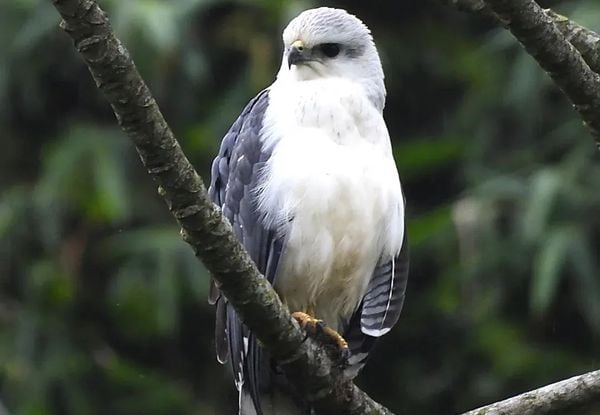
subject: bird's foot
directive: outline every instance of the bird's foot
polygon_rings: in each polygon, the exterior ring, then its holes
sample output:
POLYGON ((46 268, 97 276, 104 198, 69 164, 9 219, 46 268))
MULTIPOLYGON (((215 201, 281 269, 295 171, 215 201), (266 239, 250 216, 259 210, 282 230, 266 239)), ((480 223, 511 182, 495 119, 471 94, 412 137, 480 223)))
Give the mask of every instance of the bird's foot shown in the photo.
POLYGON ((350 352, 347 341, 336 331, 327 325, 321 320, 317 319, 306 313, 300 311, 292 313, 292 317, 296 320, 309 336, 316 340, 325 347, 325 349, 334 363, 342 367, 348 366, 348 360, 350 356, 350 352))

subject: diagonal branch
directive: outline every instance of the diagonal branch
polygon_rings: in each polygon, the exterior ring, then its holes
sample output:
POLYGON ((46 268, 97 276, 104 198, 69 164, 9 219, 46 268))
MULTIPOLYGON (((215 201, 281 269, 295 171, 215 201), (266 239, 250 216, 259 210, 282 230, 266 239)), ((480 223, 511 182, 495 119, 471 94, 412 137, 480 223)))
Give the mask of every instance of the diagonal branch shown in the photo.
POLYGON ((600 35, 575 23, 551 10, 544 10, 533 0, 440 0, 459 9, 489 17, 508 28, 512 33, 569 98, 596 140, 596 144, 600 149, 600 35))
MULTIPOLYGON (((566 17, 557 13, 550 9, 543 10, 552 20, 556 26, 568 41, 576 48, 593 71, 600 74, 600 35, 595 32, 580 25, 566 17)), ((484 0, 439 0, 443 3, 454 7, 459 10, 469 12, 492 20, 499 24, 504 24, 500 17, 486 4, 484 0)))
POLYGON ((566 411, 584 408, 592 404, 600 402, 600 369, 583 375, 577 376, 528 392, 516 396, 493 404, 470 411, 461 415, 504 415, 508 414, 531 415, 541 415, 562 413, 566 411))
POLYGON ((145 167, 159 186, 159 192, 181 227, 183 236, 212 274, 245 323, 278 361, 295 387, 321 414, 391 414, 391 412, 372 400, 349 380, 344 378, 340 370, 334 367, 323 349, 306 337, 264 277, 260 274, 247 253, 233 235, 231 227, 219 210, 210 200, 203 182, 187 159, 162 115, 155 100, 137 70, 128 52, 112 31, 106 15, 94 0, 51 0, 63 19, 61 26, 73 39, 77 51, 81 54, 97 84, 111 105, 121 127, 133 142, 145 167))
POLYGON ((568 41, 577 49, 593 71, 600 74, 600 36, 599 34, 572 21, 566 17, 555 12, 550 9, 546 9, 545 12, 553 20, 555 25, 563 34, 568 41))

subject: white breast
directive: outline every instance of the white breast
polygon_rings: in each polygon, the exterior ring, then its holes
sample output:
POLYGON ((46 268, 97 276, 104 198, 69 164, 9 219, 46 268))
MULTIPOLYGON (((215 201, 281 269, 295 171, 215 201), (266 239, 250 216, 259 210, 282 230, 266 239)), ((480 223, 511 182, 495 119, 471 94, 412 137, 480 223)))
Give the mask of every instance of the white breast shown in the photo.
POLYGON ((274 288, 292 311, 310 311, 334 328, 348 319, 361 301, 374 268, 382 255, 390 258, 400 251, 403 233, 403 204, 398 176, 391 152, 388 134, 381 113, 374 108, 360 88, 345 81, 330 79, 276 84, 271 89, 269 107, 265 116, 263 134, 268 144, 273 146, 273 154, 265 170, 259 197, 265 221, 277 224, 288 239, 274 288))

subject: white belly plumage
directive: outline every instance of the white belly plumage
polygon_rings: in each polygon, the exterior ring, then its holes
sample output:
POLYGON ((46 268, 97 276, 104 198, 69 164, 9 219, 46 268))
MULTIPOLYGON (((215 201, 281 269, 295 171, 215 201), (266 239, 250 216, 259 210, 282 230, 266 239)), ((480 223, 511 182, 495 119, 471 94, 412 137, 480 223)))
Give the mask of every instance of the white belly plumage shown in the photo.
POLYGON ((302 91, 292 91, 289 95, 271 94, 269 108, 274 109, 264 117, 267 137, 272 137, 273 153, 264 172, 264 180, 259 193, 260 205, 266 221, 277 224, 286 237, 286 243, 274 287, 291 311, 310 311, 336 330, 349 318, 361 301, 372 273, 379 259, 396 255, 401 246, 403 223, 403 202, 397 173, 391 153, 388 134, 380 113, 370 106, 361 93, 341 84, 332 91, 324 92, 324 86, 316 84, 312 88, 305 85, 302 91), (289 96, 295 97, 296 105, 289 106, 289 96), (277 100, 287 98, 286 105, 277 105, 277 100), (297 109, 290 114, 282 109, 291 107, 297 109), (322 98, 325 92, 330 99, 322 98))

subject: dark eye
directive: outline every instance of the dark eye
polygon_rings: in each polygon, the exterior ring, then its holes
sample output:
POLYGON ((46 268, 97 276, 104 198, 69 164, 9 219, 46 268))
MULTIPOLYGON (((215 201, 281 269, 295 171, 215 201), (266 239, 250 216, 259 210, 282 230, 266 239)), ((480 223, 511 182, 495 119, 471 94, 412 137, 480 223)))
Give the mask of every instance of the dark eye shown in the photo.
POLYGON ((332 58, 336 56, 340 53, 340 45, 335 43, 324 43, 319 46, 319 48, 324 55, 330 58, 332 58))

